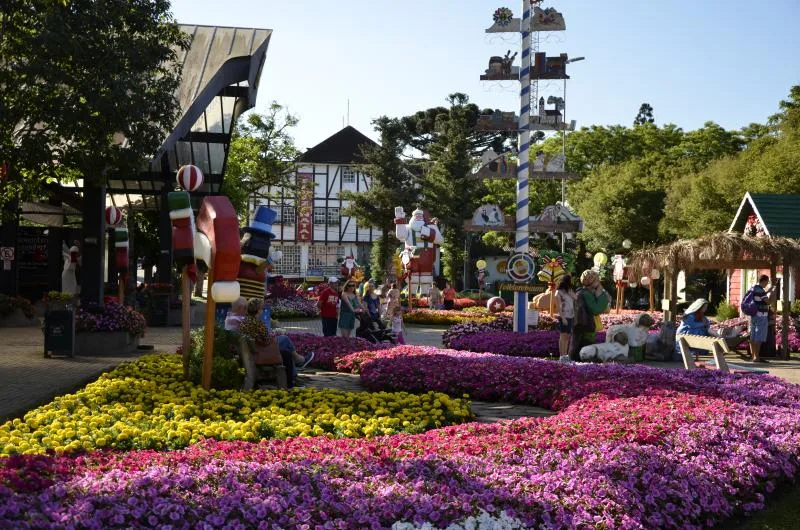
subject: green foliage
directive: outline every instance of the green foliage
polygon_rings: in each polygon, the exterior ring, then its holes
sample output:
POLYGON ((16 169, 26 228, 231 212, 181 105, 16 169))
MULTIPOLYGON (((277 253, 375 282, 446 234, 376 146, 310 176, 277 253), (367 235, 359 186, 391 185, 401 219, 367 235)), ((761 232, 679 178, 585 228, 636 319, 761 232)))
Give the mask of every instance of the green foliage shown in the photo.
POLYGON ((282 188, 289 197, 297 191, 294 176, 294 161, 299 155, 289 131, 298 124, 299 120, 276 102, 272 102, 266 114, 251 113, 244 122, 238 124, 230 147, 222 193, 228 196, 241 218, 246 218, 248 199, 256 193, 269 196, 272 188, 282 188))
POLYGON ((20 195, 24 197, 41 195, 44 187, 56 178, 68 182, 81 178, 91 185, 122 174, 136 173, 158 148, 177 120, 179 106, 174 94, 181 77, 177 51, 187 46, 188 37, 179 30, 170 13, 168 0, 133 0, 121 1, 71 0, 67 2, 44 0, 10 0, 3 4, 2 19, 0 86, 5 87, 0 102, 0 160, 8 163, 10 176, 0 201, 20 195))
POLYGON ((737 308, 728 302, 726 299, 721 300, 716 309, 717 320, 721 322, 727 320, 739 317, 739 312, 737 308))
MULTIPOLYGON (((238 354, 238 335, 216 325, 215 331, 212 367, 212 376, 211 387, 220 390, 241 388, 244 378, 244 370, 239 367, 238 354)), ((204 328, 198 328, 191 331, 191 348, 189 361, 190 371, 190 380, 196 384, 201 384, 204 343, 204 328)))
POLYGON ((634 121, 634 126, 639 125, 643 125, 647 123, 654 123, 653 109, 651 105, 643 102, 634 121))
MULTIPOLYGON (((748 148, 739 153, 731 153, 714 161, 704 168, 689 174, 678 182, 669 190, 665 203, 666 215, 662 222, 661 231, 668 236, 696 236, 714 231, 727 229, 745 192, 766 193, 800 193, 800 86, 792 88, 790 95, 793 100, 781 102, 780 106, 783 112, 771 118, 770 134, 766 134, 764 126, 755 127, 752 123, 741 133, 748 148)), ((716 134, 717 142, 711 142, 717 150, 716 155, 724 151, 726 137, 716 134)))
POLYGON ((371 255, 370 268, 372 276, 381 281, 392 256, 394 233, 394 208, 398 206, 410 207, 417 201, 419 194, 415 179, 401 157, 408 143, 408 134, 400 120, 383 116, 372 122, 380 136, 380 145, 362 146, 362 154, 366 162, 360 169, 371 177, 371 184, 369 190, 357 192, 345 191, 340 194, 342 199, 349 201, 349 205, 342 214, 354 217, 360 225, 377 227, 381 235, 380 239, 373 244, 371 255))
POLYGON ((792 303, 790 310, 790 311, 793 315, 797 315, 800 314, 800 299, 795 299, 792 303))

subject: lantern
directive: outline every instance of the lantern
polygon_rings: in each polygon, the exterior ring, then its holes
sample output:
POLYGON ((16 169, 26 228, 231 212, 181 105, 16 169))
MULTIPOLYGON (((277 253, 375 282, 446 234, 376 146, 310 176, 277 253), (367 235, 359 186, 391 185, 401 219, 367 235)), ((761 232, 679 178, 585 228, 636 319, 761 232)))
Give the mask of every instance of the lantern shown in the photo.
POLYGON ((631 240, 626 238, 622 243, 623 248, 626 249, 626 250, 631 248, 632 246, 632 242, 631 240))
POLYGON ((190 192, 197 190, 203 182, 204 178, 202 171, 197 166, 191 165, 184 165, 179 168, 176 175, 176 180, 179 186, 190 192))
POLYGON ((117 227, 122 220, 123 215, 120 209, 114 206, 108 206, 105 211, 105 219, 107 226, 112 227, 117 227))
POLYGON ((593 260, 595 266, 600 267, 604 265, 608 262, 608 258, 607 255, 602 252, 599 252, 594 255, 593 260))
POLYGON ((629 286, 630 288, 635 289, 637 287, 637 283, 635 282, 629 282, 629 286))
POLYGON ((650 276, 652 279, 653 280, 658 280, 660 277, 660 271, 657 269, 652 269, 650 275, 650 276))
POLYGON ((648 287, 650 284, 650 278, 646 276, 640 279, 640 284, 644 287, 648 287))

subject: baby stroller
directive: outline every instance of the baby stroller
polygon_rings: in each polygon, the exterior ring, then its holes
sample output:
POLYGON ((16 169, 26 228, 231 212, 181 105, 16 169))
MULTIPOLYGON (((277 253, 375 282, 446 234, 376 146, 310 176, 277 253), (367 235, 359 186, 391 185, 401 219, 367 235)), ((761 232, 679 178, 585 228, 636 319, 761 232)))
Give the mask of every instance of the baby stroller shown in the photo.
POLYGON ((378 319, 374 319, 367 313, 357 313, 356 316, 358 320, 359 324, 356 330, 356 337, 362 338, 374 344, 387 343, 396 344, 396 340, 392 332, 386 328, 384 324, 378 319))

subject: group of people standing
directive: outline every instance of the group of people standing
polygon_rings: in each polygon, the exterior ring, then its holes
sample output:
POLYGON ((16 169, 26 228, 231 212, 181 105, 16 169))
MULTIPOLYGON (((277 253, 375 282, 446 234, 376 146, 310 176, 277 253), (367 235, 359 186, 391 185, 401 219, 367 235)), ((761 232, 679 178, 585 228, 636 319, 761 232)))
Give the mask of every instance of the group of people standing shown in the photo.
POLYGON ((403 331, 402 308, 400 302, 400 292, 395 283, 383 287, 386 292, 377 290, 374 281, 370 280, 358 289, 355 283, 351 281, 345 281, 341 288, 338 278, 330 277, 327 285, 319 294, 318 303, 324 336, 336 336, 338 327, 339 334, 344 337, 350 337, 356 327, 357 321, 361 318, 367 318, 374 322, 380 322, 383 318, 390 322, 392 331, 400 344, 404 343, 403 331), (360 296, 357 291, 362 291, 360 296))
POLYGON ((455 306, 456 292, 449 282, 445 282, 445 288, 441 290, 434 281, 431 285, 428 295, 428 304, 430 309, 437 309, 452 310, 455 306))

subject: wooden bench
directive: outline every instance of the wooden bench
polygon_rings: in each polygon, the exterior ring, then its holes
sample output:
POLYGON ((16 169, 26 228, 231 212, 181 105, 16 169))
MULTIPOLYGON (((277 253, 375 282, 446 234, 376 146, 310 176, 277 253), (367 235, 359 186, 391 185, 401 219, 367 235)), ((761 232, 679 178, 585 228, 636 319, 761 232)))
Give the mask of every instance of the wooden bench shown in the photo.
POLYGON ((246 339, 242 337, 239 341, 239 350, 243 366, 245 370, 245 380, 243 386, 243 390, 252 390, 257 382, 264 380, 274 380, 278 388, 288 389, 288 381, 285 367, 281 364, 270 365, 256 364, 255 360, 248 343, 246 339))
POLYGON ((676 336, 682 356, 685 368, 691 370, 698 368, 693 356, 691 349, 698 349, 710 351, 714 359, 717 369, 726 373, 730 373, 732 367, 736 372, 767 373, 767 371, 758 369, 735 365, 729 365, 725 359, 725 353, 733 353, 726 338, 709 336, 693 335, 686 335, 682 334, 676 336))
POLYGON ((733 352, 723 338, 708 336, 680 334, 677 338, 685 367, 688 371, 697 368, 692 354, 691 349, 701 349, 711 352, 716 364, 717 369, 723 372, 730 372, 730 369, 725 359, 724 354, 733 352))

